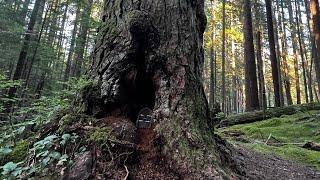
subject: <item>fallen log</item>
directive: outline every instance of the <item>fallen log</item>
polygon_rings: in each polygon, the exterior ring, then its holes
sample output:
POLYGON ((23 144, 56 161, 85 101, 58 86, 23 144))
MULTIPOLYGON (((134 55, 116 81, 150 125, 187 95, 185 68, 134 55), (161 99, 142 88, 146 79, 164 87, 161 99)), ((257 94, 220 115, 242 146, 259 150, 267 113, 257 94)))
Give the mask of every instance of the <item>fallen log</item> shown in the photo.
POLYGON ((307 142, 303 147, 303 148, 315 151, 320 151, 320 144, 318 143, 311 142, 307 142))
POLYGON ((308 103, 310 104, 294 105, 284 107, 272 108, 265 110, 256 111, 243 113, 244 114, 233 115, 229 116, 223 120, 219 123, 218 128, 231 126, 239 124, 251 123, 268 119, 276 117, 279 117, 283 115, 291 115, 299 112, 303 112, 313 110, 320 110, 320 104, 318 103, 308 103))

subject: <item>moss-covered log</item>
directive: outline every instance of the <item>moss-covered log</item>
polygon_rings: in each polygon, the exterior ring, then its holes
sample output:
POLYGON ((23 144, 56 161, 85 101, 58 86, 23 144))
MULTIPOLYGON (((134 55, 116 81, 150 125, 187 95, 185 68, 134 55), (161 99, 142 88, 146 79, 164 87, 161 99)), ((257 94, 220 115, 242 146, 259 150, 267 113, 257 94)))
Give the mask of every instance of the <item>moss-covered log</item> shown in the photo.
POLYGON ((286 106, 288 107, 271 108, 263 111, 263 110, 251 112, 247 112, 242 114, 234 115, 230 116, 223 120, 219 123, 218 127, 225 127, 239 124, 252 123, 257 121, 261 121, 267 119, 275 117, 279 117, 283 115, 291 115, 301 111, 318 110, 320 110, 320 104, 318 103, 311 103, 307 104, 297 105, 286 106))

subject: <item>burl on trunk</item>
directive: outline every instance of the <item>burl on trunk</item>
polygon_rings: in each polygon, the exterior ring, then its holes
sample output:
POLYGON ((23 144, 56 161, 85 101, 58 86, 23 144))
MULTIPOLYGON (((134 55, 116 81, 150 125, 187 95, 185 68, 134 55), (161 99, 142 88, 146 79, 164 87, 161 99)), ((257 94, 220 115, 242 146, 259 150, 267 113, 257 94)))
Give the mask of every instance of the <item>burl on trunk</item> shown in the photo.
MULTIPOLYGON (((116 114, 127 117, 135 122, 139 111, 143 108, 147 107, 153 110, 153 115, 156 122, 154 129, 157 139, 163 143, 158 144, 161 154, 165 156, 167 165, 183 177, 204 178, 220 178, 233 176, 233 171, 238 169, 235 164, 232 153, 232 148, 224 142, 215 137, 209 127, 210 121, 208 106, 201 81, 201 68, 204 60, 203 49, 203 35, 206 25, 206 19, 203 0, 161 0, 157 1, 151 0, 135 0, 131 1, 123 0, 106 1, 103 18, 103 24, 99 30, 99 35, 93 55, 93 62, 89 72, 90 78, 96 82, 95 93, 86 96, 85 102, 87 113, 100 117, 105 117, 116 114)), ((95 90, 88 90, 91 94, 95 90)))

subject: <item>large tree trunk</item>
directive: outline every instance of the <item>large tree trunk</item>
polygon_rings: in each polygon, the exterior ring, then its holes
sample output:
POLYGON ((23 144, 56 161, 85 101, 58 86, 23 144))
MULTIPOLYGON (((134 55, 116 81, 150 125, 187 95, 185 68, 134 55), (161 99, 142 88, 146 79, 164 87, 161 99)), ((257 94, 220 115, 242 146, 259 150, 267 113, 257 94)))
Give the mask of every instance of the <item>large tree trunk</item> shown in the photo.
POLYGON ((244 35, 245 39, 244 46, 245 71, 245 82, 246 104, 246 111, 252 111, 258 109, 259 109, 259 99, 258 95, 257 76, 256 69, 255 54, 253 40, 252 18, 251 9, 251 4, 250 0, 245 0, 244 5, 244 35))
POLYGON ((204 1, 181 1, 177 0, 165 1, 131 1, 115 0, 106 2, 103 18, 103 22, 93 55, 93 62, 89 72, 90 78, 97 82, 95 88, 100 96, 89 96, 86 100, 87 113, 102 117, 118 114, 118 116, 125 116, 135 122, 139 110, 144 107, 152 108, 156 124, 154 130, 156 137, 161 143, 158 154, 163 154, 166 159, 166 164, 176 172, 180 174, 181 178, 190 177, 197 179, 222 179, 222 177, 230 177, 235 174, 226 166, 235 163, 230 159, 232 150, 223 149, 218 142, 213 140, 208 123, 209 119, 209 108, 202 85, 201 76, 203 60, 203 34, 206 24, 206 18, 204 12, 204 1))
MULTIPOLYGON (((41 4, 43 4, 44 0, 37 0, 35 3, 33 10, 31 14, 30 20, 28 26, 27 32, 24 38, 24 41, 20 52, 15 71, 13 75, 12 80, 24 79, 25 78, 21 76, 23 73, 24 67, 26 66, 27 62, 27 56, 30 44, 30 42, 32 38, 31 34, 34 30, 36 23, 36 19, 37 21, 38 14, 41 4)), ((16 90, 16 88, 11 88, 9 92, 9 96, 13 96, 15 94, 16 90)))

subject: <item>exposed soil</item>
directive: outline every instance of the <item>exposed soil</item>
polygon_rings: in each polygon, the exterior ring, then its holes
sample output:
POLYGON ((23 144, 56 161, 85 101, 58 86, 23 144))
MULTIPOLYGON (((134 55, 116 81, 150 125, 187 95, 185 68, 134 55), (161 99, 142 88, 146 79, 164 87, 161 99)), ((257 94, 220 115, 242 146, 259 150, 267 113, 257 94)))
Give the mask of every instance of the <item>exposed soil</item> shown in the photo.
POLYGON ((158 153, 156 148, 155 145, 155 133, 152 128, 148 129, 139 129, 137 130, 136 141, 138 150, 137 151, 137 164, 133 166, 133 169, 132 176, 130 176, 131 179, 140 180, 153 179, 151 180, 158 179, 162 179, 160 180, 167 179, 179 179, 179 177, 174 173, 169 170, 164 163, 164 158, 158 153))

